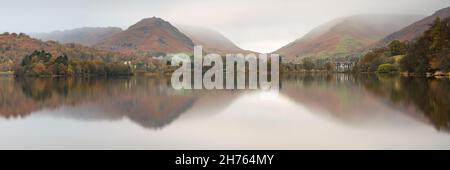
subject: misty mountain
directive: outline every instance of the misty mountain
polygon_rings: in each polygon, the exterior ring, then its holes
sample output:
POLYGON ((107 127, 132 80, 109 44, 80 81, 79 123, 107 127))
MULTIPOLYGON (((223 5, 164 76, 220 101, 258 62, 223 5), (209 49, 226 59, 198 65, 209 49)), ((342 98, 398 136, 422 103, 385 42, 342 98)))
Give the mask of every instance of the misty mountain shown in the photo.
POLYGON ((144 19, 133 25, 126 30, 103 40, 94 46, 106 50, 120 52, 128 54, 133 53, 157 53, 161 52, 168 53, 174 53, 185 52, 192 53, 194 45, 191 39, 181 32, 175 27, 168 22, 163 20, 159 18, 154 17, 150 18, 144 19))
POLYGON ((203 46, 203 50, 206 52, 211 52, 223 55, 230 53, 246 53, 247 51, 242 49, 235 44, 230 40, 220 33, 214 30, 206 28, 201 27, 187 26, 178 26, 181 32, 182 32, 192 39, 195 45, 199 45, 203 46))
POLYGON ((275 52, 283 56, 285 61, 298 61, 302 58, 307 57, 325 58, 326 57, 343 57, 366 47, 380 40, 389 34, 417 20, 418 16, 380 16, 358 15, 359 16, 354 16, 337 19, 329 22, 317 27, 301 38, 283 47, 275 52))
POLYGON ((122 29, 121 28, 113 27, 104 27, 106 28, 98 27, 86 27, 82 28, 79 28, 70 30, 60 31, 56 31, 48 33, 33 33, 29 35, 33 37, 45 41, 53 40, 51 41, 57 41, 61 43, 76 43, 88 46, 92 46, 107 38, 108 38, 122 31, 122 29))
POLYGON ((434 14, 412 24, 394 33, 389 35, 386 37, 381 41, 376 44, 378 46, 385 46, 389 43, 394 40, 406 41, 410 41, 420 36, 427 30, 437 17, 443 18, 450 17, 450 7, 448 7, 435 12, 434 14))

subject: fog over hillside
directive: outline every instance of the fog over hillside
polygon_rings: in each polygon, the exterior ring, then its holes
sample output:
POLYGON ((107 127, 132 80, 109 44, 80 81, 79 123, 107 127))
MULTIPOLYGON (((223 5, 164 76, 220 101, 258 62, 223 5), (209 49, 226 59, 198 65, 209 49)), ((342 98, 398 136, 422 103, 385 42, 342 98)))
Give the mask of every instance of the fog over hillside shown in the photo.
POLYGON ((143 18, 156 16, 176 25, 192 25, 211 28, 220 32, 241 48, 261 52, 272 52, 306 34, 316 27, 333 19, 363 14, 412 15, 418 15, 427 16, 442 8, 450 6, 450 1, 446 0, 357 0, 285 0, 281 1, 273 0, 229 0, 225 1, 219 0, 197 0, 193 1, 181 0, 160 1, 154 0, 130 0, 126 1, 120 0, 67 0, 63 1, 55 0, 42 0, 38 1, 22 0, 3 0, 1 5, 8 8, 0 9, 0 19, 2 23, 0 27, 0 32, 22 32, 26 33, 41 32, 51 32, 57 30, 65 30, 84 27, 118 27, 125 29, 143 18))
POLYGON ((331 57, 335 56, 342 57, 371 45, 382 39, 386 36, 406 26, 422 17, 423 16, 407 15, 356 15, 358 16, 346 17, 333 20, 314 29, 303 37, 287 45, 276 51, 278 53, 286 57, 290 60, 299 60, 305 57, 331 57))
POLYGON ((85 27, 81 28, 78 28, 69 30, 59 31, 55 31, 48 33, 32 33, 30 36, 46 41, 50 40, 62 42, 60 43, 78 43, 83 45, 90 46, 94 45, 98 43, 102 40, 122 31, 122 29, 117 27, 85 27))
POLYGON ((203 49, 210 52, 214 52, 222 54, 230 53, 228 52, 237 53, 244 52, 244 50, 239 47, 226 37, 219 32, 208 28, 203 27, 189 26, 181 25, 183 26, 177 26, 180 30, 182 32, 192 39, 196 45, 200 45, 203 46, 203 49))

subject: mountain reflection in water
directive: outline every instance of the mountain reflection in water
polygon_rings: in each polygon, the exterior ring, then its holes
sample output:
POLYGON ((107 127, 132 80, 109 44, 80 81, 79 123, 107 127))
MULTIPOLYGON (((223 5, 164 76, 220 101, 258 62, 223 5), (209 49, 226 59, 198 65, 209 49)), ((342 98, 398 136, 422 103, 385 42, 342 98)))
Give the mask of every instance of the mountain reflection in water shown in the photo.
MULTIPOLYGON (((435 133, 439 133, 448 137, 447 133, 450 128, 450 105, 449 101, 450 81, 446 79, 411 78, 395 76, 334 74, 283 75, 281 88, 279 96, 266 95, 267 100, 259 99, 267 93, 253 90, 186 90, 178 91, 173 89, 170 84, 170 79, 161 78, 139 77, 108 79, 67 79, 63 78, 33 79, 21 79, 4 77, 0 77, 0 123, 0 127, 5 126, 12 122, 30 119, 41 116, 53 118, 58 121, 73 120, 84 122, 114 122, 128 120, 150 131, 158 131, 164 133, 165 129, 175 128, 187 121, 193 121, 200 125, 203 118, 214 116, 211 120, 213 125, 200 130, 203 134, 214 130, 217 134, 228 133, 230 129, 235 133, 233 138, 245 138, 238 133, 249 134, 254 134, 253 139, 265 139, 271 131, 290 131, 290 137, 300 136, 294 132, 306 132, 318 135, 325 132, 318 129, 306 129, 307 125, 300 126, 294 122, 302 113, 321 118, 316 120, 331 122, 340 126, 358 129, 373 128, 377 129, 404 126, 417 126, 421 124, 425 126, 433 127, 435 133), (247 114, 235 115, 242 112, 247 114), (263 129, 252 128, 268 127, 263 129), (219 128, 219 123, 224 125, 219 128), (254 125, 254 121, 260 122, 254 125), (230 128, 224 131, 224 127, 230 128)), ((279 148, 299 148, 291 143, 279 148)), ((4 137, 3 131, 0 130, 0 138, 4 137)), ((328 127, 319 123, 314 126, 328 127)), ((15 129, 8 129, 13 134, 15 129)), ((312 119, 303 116, 301 119, 312 119)), ((444 147, 450 148, 450 143, 444 147)), ((194 127, 182 127, 186 129, 194 127)), ((349 141, 340 141, 344 143, 349 141)))

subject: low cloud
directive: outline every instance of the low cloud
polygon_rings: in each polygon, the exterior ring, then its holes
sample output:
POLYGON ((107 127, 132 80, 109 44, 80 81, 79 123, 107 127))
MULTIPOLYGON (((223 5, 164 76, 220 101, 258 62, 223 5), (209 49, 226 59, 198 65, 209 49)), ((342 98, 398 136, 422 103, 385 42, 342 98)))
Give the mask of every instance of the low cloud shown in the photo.
POLYGON ((126 1, 118 0, 75 0, 71 1, 49 0, 32 1, 26 0, 5 0, 0 8, 0 19, 2 23, 0 27, 0 32, 46 32, 86 26, 117 26, 126 28, 143 18, 157 16, 176 24, 200 26, 216 29, 235 42, 243 48, 263 52, 270 52, 275 50, 285 43, 290 42, 300 37, 318 25, 336 18, 358 14, 398 14, 429 15, 438 9, 450 6, 450 0, 380 0, 376 1, 370 0, 250 0, 243 1, 239 0, 166 0, 162 1, 152 0, 130 0, 126 1))

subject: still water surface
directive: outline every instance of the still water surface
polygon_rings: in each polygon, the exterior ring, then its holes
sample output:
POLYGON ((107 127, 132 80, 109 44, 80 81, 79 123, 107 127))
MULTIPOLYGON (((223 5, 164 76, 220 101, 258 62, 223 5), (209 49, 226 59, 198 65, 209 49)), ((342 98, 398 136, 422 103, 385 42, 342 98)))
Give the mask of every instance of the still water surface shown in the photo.
POLYGON ((168 79, 160 78, 138 77, 115 79, 20 79, 0 77, 0 149, 450 149, 450 79, 432 79, 410 78, 392 76, 334 74, 330 75, 283 75, 281 89, 279 94, 255 90, 220 90, 216 91, 198 90, 177 91, 172 88, 168 79))

